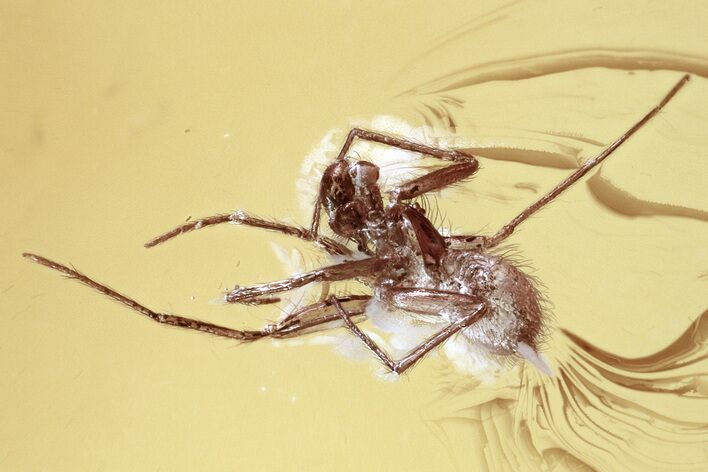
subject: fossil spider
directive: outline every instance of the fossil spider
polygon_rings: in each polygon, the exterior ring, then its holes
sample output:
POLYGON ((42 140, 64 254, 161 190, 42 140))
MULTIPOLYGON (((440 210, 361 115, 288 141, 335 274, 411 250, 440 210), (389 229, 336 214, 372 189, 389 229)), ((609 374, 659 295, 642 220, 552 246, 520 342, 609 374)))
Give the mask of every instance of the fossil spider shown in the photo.
POLYGON ((360 339, 386 367, 397 374, 404 372, 431 350, 458 332, 497 355, 520 355, 547 374, 551 372, 538 354, 537 343, 543 320, 538 294, 530 278, 506 260, 488 252, 512 234, 516 227, 599 164, 662 109, 690 79, 685 74, 655 107, 598 155, 588 161, 492 236, 464 235, 442 236, 427 218, 423 209, 411 201, 417 197, 467 179, 478 170, 478 159, 464 151, 444 149, 420 144, 401 138, 356 128, 350 131, 335 161, 326 168, 321 180, 310 229, 253 217, 242 211, 203 218, 182 225, 148 242, 145 246, 152 247, 186 232, 222 223, 245 225, 283 233, 313 242, 332 255, 342 256, 343 262, 281 280, 247 287, 236 287, 224 295, 228 303, 265 304, 278 302, 276 294, 314 283, 357 279, 372 287, 372 295, 332 296, 294 311, 277 323, 266 325, 262 330, 237 330, 186 317, 156 312, 71 268, 34 254, 24 253, 25 257, 79 281, 157 322, 244 341, 251 341, 266 337, 287 337, 305 333, 308 329, 339 320, 360 339), (398 360, 394 360, 356 325, 365 315, 366 304, 372 297, 387 307, 438 318, 447 323, 446 327, 398 360), (347 152, 356 138, 435 157, 452 164, 394 187, 385 200, 378 182, 379 168, 368 161, 348 159, 347 152), (320 216, 324 208, 333 233, 358 245, 356 252, 336 240, 319 234, 320 216))

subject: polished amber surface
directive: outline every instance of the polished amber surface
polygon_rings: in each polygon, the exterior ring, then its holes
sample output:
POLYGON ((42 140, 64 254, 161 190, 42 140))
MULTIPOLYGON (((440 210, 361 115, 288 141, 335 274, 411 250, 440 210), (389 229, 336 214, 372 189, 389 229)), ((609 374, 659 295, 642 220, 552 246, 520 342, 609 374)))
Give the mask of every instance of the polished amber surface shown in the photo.
POLYGON ((708 279, 708 81, 708 7, 703 2, 444 2, 216 2, 4 2, 0 8, 0 262, 0 470, 707 470, 706 298, 708 279), (281 315, 276 307, 221 306, 211 302, 231 287, 284 278, 301 265, 290 253, 275 255, 268 242, 303 252, 306 265, 326 262, 309 245, 243 227, 208 228, 147 251, 142 244, 186 219, 239 209, 305 224, 308 216, 301 206, 303 163, 329 132, 386 115, 414 127, 427 126, 452 147, 466 147, 480 157, 481 169, 472 181, 437 198, 453 230, 490 234, 632 125, 687 71, 693 78, 667 108, 588 177, 521 226, 508 242, 544 288, 551 328, 543 351, 556 376, 551 379, 522 364, 495 371, 471 373, 451 344, 392 383, 381 379, 378 364, 365 353, 357 362, 343 330, 294 340, 245 345, 155 324, 81 286, 21 258, 29 250, 72 265, 153 308, 240 327, 256 327, 281 315))

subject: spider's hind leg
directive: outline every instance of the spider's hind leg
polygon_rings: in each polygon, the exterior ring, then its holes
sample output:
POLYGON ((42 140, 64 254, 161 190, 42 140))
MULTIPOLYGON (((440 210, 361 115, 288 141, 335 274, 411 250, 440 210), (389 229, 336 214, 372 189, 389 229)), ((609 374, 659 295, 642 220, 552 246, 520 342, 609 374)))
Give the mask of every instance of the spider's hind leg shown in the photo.
MULTIPOLYGON (((22 255, 34 262, 57 271, 90 287, 158 323, 194 330, 241 341, 253 341, 266 337, 285 337, 302 334, 307 330, 340 319, 340 315, 333 312, 331 301, 317 303, 298 309, 278 323, 266 325, 262 330, 238 330, 187 317, 157 312, 71 268, 30 252, 22 255)), ((337 298, 338 302, 348 307, 350 317, 357 317, 364 313, 364 306, 370 297, 363 295, 351 295, 337 298)))
POLYGON ((393 305, 410 311, 427 314, 437 314, 443 309, 453 305, 465 313, 436 334, 426 340, 399 360, 394 361, 365 333, 351 321, 350 316, 335 297, 332 302, 337 308, 340 316, 346 325, 378 358, 383 364, 396 374, 400 374, 412 366, 430 351, 464 328, 479 320, 487 312, 485 303, 479 298, 463 294, 433 290, 413 288, 402 288, 392 290, 391 298, 393 305))
MULTIPOLYGON (((303 331, 322 326, 324 324, 336 322, 341 320, 340 316, 331 299, 327 299, 319 302, 314 303, 298 309, 291 313, 274 325, 276 328, 271 336, 281 338, 290 337, 293 333, 300 334, 304 334, 303 331)), ((364 315, 367 302, 371 299, 371 295, 344 295, 335 297, 339 303, 345 307, 350 319, 364 315)), ((351 320, 358 323, 358 320, 351 320)))

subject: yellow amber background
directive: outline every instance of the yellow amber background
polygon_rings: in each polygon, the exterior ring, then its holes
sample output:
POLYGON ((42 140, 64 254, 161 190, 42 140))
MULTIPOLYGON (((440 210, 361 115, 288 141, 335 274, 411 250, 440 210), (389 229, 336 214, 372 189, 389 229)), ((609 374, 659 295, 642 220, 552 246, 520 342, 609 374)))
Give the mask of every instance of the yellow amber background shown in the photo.
MULTIPOLYGON (((431 2, 49 2, 6 1, 0 4, 0 257, 0 470, 512 470, 524 467, 498 458, 477 427, 484 417, 437 421, 449 411, 463 412, 475 389, 451 396, 466 380, 440 356, 428 359, 394 383, 378 379, 374 362, 355 363, 326 345, 263 342, 247 345, 156 325, 76 283, 20 258, 23 251, 32 251, 74 266, 153 308, 250 328, 279 316, 273 307, 220 306, 210 303, 227 287, 278 279, 288 274, 267 243, 273 241, 314 254, 306 244, 247 228, 224 227, 205 230, 148 251, 142 243, 188 218, 239 209, 305 223, 295 188, 302 160, 328 130, 383 114, 397 116, 415 125, 430 124, 480 151, 483 168, 467 189, 450 196, 448 216, 458 230, 491 232, 616 137, 656 103, 685 71, 694 77, 663 113, 609 158, 598 174, 622 193, 609 193, 583 181, 525 224, 511 240, 533 268, 553 306, 553 326, 565 328, 605 350, 627 357, 651 355, 677 339, 706 309, 708 277, 708 81, 708 6, 703 2, 537 2, 451 1, 437 7, 431 2), (447 98, 465 102, 448 110, 456 126, 437 121, 431 109, 447 98)), ((706 422, 706 379, 691 373, 691 404, 681 410, 682 421, 706 422)), ((695 455, 683 470, 706 470, 708 454, 698 442, 694 449, 663 450, 656 468, 695 455)), ((676 395, 648 396, 648 414, 670 409, 676 395)), ((549 459, 550 470, 582 469, 577 462, 549 459)), ((552 366, 560 355, 553 333, 546 352, 552 366)))

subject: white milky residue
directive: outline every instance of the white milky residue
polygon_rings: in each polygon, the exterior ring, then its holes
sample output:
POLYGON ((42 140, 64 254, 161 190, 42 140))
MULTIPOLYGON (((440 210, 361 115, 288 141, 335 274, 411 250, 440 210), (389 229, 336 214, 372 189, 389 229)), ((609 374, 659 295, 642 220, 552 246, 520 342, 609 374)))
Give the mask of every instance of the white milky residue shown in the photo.
POLYGON ((457 335, 447 340, 442 346, 442 350, 447 358, 451 361, 455 368, 460 372, 472 375, 483 382, 493 382, 497 373, 505 369, 505 366, 483 346, 480 344, 471 342, 464 336, 457 335))
MULTIPOLYGON (((288 274, 294 275, 304 272, 306 264, 302 252, 296 249, 287 249, 276 243, 270 241, 270 245, 277 258, 286 270, 288 274)), ((281 318, 283 318, 300 306, 305 299, 308 291, 308 287, 300 287, 289 292, 284 303, 281 306, 282 313, 281 318)))
POLYGON ((517 351, 522 357, 528 361, 533 365, 542 373, 548 376, 554 376, 553 372, 549 366, 547 361, 543 355, 538 353, 531 347, 524 342, 520 342, 517 347, 517 351))

